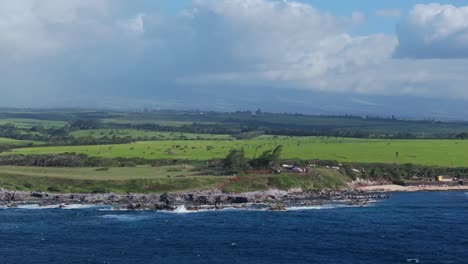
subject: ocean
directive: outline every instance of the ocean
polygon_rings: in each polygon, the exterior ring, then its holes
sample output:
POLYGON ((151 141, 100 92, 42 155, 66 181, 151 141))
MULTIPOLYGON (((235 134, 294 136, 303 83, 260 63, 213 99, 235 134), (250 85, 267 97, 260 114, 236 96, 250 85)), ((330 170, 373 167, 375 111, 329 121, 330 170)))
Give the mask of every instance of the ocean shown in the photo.
POLYGON ((468 192, 419 192, 415 193, 392 193, 390 199, 380 200, 367 207, 351 207, 334 205, 305 208, 292 208, 284 212, 245 210, 230 210, 189 213, 182 209, 175 212, 131 211, 116 211, 106 207, 73 206, 67 209, 43 208, 32 205, 14 209, 0 209, 0 264, 43 263, 170 263, 332 263, 468 263, 468 192))

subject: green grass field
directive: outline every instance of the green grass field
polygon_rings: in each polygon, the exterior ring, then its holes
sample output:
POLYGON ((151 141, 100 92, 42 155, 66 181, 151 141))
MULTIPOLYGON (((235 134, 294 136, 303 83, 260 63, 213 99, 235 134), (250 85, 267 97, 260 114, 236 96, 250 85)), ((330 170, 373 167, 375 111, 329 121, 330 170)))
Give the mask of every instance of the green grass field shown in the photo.
POLYGON ((0 172, 0 187, 11 190, 71 193, 129 193, 157 193, 192 190, 199 190, 215 188, 222 185, 226 177, 209 176, 205 176, 178 178, 165 178, 161 177, 157 178, 147 179, 115 180, 89 180, 77 179, 69 177, 64 177, 60 178, 54 177, 32 176, 16 174, 11 174, 0 172))
POLYGON ((40 145, 41 143, 42 142, 35 141, 23 140, 19 140, 7 138, 1 138, 0 136, 0 145, 3 145, 17 147, 31 145, 40 145))
POLYGON ((132 168, 110 168, 106 169, 100 168, 49 168, 0 166, 0 187, 12 190, 53 192, 78 193, 102 193, 106 192, 121 193, 131 192, 136 193, 156 193, 191 190, 199 190, 217 188, 226 192, 235 193, 250 191, 265 190, 271 188, 286 190, 297 187, 307 189, 342 188, 350 179, 337 171, 328 169, 318 169, 306 175, 247 175, 240 177, 230 177, 209 175, 210 171, 202 171, 194 169, 187 165, 176 166, 156 167, 144 166, 132 168))
MULTIPOLYGON (((186 125, 191 125, 195 122, 193 121, 188 121, 166 120, 158 120, 157 118, 151 117, 146 118, 142 117, 136 118, 132 116, 130 117, 122 117, 110 118, 102 119, 101 122, 105 123, 128 124, 136 125, 147 124, 151 124, 163 126, 178 127, 180 127, 186 125)), ((198 122, 196 123, 203 124, 216 124, 216 122, 198 122)))
POLYGON ((177 132, 170 132, 148 131, 129 129, 93 129, 91 130, 81 130, 72 132, 71 135, 77 138, 84 137, 102 138, 105 137, 120 137, 143 138, 147 138, 157 140, 196 140, 194 139, 203 140, 226 140, 233 139, 233 137, 229 135, 200 134, 187 133, 177 132))
POLYGON ((165 192, 215 188, 223 185, 226 177, 208 175, 210 171, 201 171, 193 168, 188 165, 158 167, 144 166, 129 168, 57 168, 25 167, 4 166, 0 167, 0 187, 13 190, 55 192, 78 193, 102 193, 106 192, 123 193, 129 192, 138 193, 160 193, 165 192))
POLYGON ((348 118, 330 116, 317 116, 265 113, 257 115, 253 115, 247 112, 231 113, 211 112, 200 114, 199 112, 181 111, 158 111, 147 113, 121 113, 111 118, 107 118, 100 120, 106 123, 132 124, 136 125, 143 124, 157 124, 167 126, 176 126, 189 125, 194 122, 202 124, 221 124, 228 125, 234 123, 236 124, 248 121, 258 121, 264 124, 273 124, 288 127, 295 127, 299 125, 304 127, 313 128, 342 129, 347 129, 365 131, 372 133, 383 134, 387 133, 392 134, 400 132, 409 132, 419 136, 431 134, 456 133, 468 131, 468 123, 462 123, 415 122, 413 121, 376 119, 348 118))
POLYGON ((68 152, 82 153, 91 156, 112 158, 117 157, 142 157, 148 159, 171 159, 206 160, 225 157, 229 150, 235 148, 244 148, 249 158, 260 154, 265 150, 273 149, 276 145, 284 145, 282 159, 311 159, 334 160, 345 162, 388 163, 408 163, 448 167, 468 167, 468 141, 458 140, 390 140, 336 138, 301 137, 262 136, 252 140, 186 140, 156 141, 140 142, 118 145, 47 147, 40 147, 15 149, 6 154, 54 154, 68 152), (399 152, 398 159, 395 152, 399 152))
MULTIPOLYGON (((187 177, 198 176, 205 173, 200 171, 191 169, 191 166, 177 165, 179 166, 173 166, 153 167, 149 166, 129 167, 94 168, 64 168, 42 167, 25 167, 5 166, 1 166, 1 173, 4 173, 12 175, 18 175, 44 177, 77 179, 82 180, 121 180, 144 179, 154 179, 172 177, 187 177)), ((210 172, 206 172, 207 176, 210 172)))
POLYGON ((17 118, 14 118, 10 119, 0 119, 0 125, 11 124, 12 124, 19 128, 23 129, 27 129, 36 126, 41 126, 45 128, 59 128, 64 126, 68 123, 63 121, 41 120, 37 119, 17 118))

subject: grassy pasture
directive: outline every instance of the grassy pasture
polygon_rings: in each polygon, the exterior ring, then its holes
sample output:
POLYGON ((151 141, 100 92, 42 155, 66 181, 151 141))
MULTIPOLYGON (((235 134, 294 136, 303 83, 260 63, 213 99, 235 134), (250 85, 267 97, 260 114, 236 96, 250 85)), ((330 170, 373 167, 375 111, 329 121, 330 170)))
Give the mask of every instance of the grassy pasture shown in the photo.
POLYGON ((36 119, 18 118, 8 118, 6 119, 0 119, 0 125, 11 124, 12 124, 21 129, 28 129, 35 126, 41 126, 45 128, 59 128, 65 126, 67 123, 63 121, 43 120, 36 119))
POLYGON ((226 192, 240 193, 261 190, 265 190, 272 188, 286 190, 293 188, 302 188, 307 190, 320 189, 338 189, 344 187, 346 183, 350 181, 350 178, 342 174, 338 171, 329 169, 314 169, 308 174, 282 175, 284 174, 276 175, 247 175, 228 181, 223 186, 223 190, 226 192))
POLYGON ((191 125, 195 122, 202 124, 216 124, 216 122, 199 122, 196 120, 176 120, 178 119, 173 120, 159 119, 162 117, 156 116, 147 116, 143 114, 137 116, 133 115, 125 116, 120 116, 111 118, 107 118, 101 119, 101 122, 105 123, 128 124, 136 125, 149 124, 159 125, 161 126, 180 127, 186 125, 191 125))
POLYGON ((64 177, 63 178, 45 177, 32 176, 15 174, 11 174, 0 172, 0 187, 11 190, 34 191, 74 193, 104 193, 108 192, 117 193, 158 193, 191 190, 198 190, 214 188, 220 186, 224 181, 226 177, 208 176, 177 178, 163 178, 143 179, 121 180, 90 180, 76 179, 64 177))
POLYGON ((157 138, 157 140, 196 140, 194 139, 203 140, 219 140, 223 139, 225 140, 234 139, 229 135, 200 134, 176 132, 170 132, 148 131, 139 130, 131 129, 95 129, 91 130, 84 130, 74 131, 70 134, 76 138, 85 137, 91 137, 95 138, 112 137, 114 136, 119 137, 144 138, 157 138))
POLYGON ((152 113, 129 113, 104 121, 118 120, 124 123, 138 124, 160 122, 176 122, 172 124, 190 124, 194 122, 205 124, 221 124, 228 126, 235 124, 244 124, 247 122, 259 122, 260 126, 267 126, 294 128, 325 129, 341 130, 339 129, 356 130, 369 132, 372 134, 395 134, 399 132, 408 132, 418 136, 423 136, 452 133, 468 132, 468 123, 453 122, 449 123, 425 121, 421 121, 377 119, 348 118, 333 116, 319 116, 299 115, 272 113, 266 113, 254 115, 248 112, 225 113, 217 112, 209 112, 201 114, 197 112, 169 111, 160 111, 152 113))
POLYGON ((15 149, 9 153, 26 154, 54 154, 66 152, 82 153, 92 156, 112 158, 119 157, 142 157, 148 159, 172 159, 205 160, 224 157, 231 148, 244 148, 249 157, 253 157, 278 145, 284 145, 283 159, 328 159, 346 162, 385 163, 410 163, 422 165, 450 167, 468 167, 468 141, 458 140, 393 140, 305 137, 262 136, 251 140, 180 140, 140 142, 118 145, 83 146, 63 147, 42 147, 15 149), (395 152, 399 153, 397 158, 395 152))
POLYGON ((131 168, 110 168, 106 170, 99 168, 49 168, 0 166, 0 187, 12 190, 56 192, 81 193, 101 193, 105 192, 122 193, 130 192, 135 193, 158 193, 175 191, 194 190, 217 188, 234 193, 269 189, 274 188, 286 190, 291 188, 298 187, 309 189, 340 188, 350 179, 337 171, 328 169, 318 169, 307 175, 249 175, 233 178, 224 176, 200 175, 200 170, 181 165, 154 168, 147 166, 131 168))
POLYGON ((31 144, 33 145, 37 145, 41 144, 41 142, 35 141, 23 140, 19 140, 7 138, 1 138, 0 136, 0 145, 3 145, 15 147, 26 146, 31 144))
POLYGON ((131 192, 136 193, 160 193, 164 192, 214 188, 222 185, 226 179, 225 177, 206 175, 200 171, 187 166, 180 165, 178 166, 154 167, 144 166, 129 168, 56 168, 24 167, 4 166, 0 167, 0 187, 12 190, 35 191, 55 192, 78 193, 102 193, 106 192, 121 193, 131 192))
POLYGON ((178 166, 153 167, 149 166, 127 167, 95 168, 64 168, 42 167, 27 167, 5 166, 1 166, 1 173, 4 173, 12 175, 18 175, 42 177, 63 178, 86 180, 121 180, 144 179, 154 179, 172 177, 176 176, 180 177, 197 176, 202 172, 180 165, 178 166))

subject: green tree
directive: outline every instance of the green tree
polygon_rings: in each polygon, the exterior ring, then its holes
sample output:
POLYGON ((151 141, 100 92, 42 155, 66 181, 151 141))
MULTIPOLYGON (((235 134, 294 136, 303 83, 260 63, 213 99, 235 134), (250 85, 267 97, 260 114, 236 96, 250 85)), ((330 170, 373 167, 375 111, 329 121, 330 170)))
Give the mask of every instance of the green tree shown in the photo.
POLYGON ((284 146, 280 145, 275 148, 276 149, 266 151, 261 154, 258 158, 252 160, 250 163, 254 168, 259 169, 267 169, 278 166, 278 165, 283 148, 283 147, 284 146))
POLYGON ((242 147, 242 149, 235 149, 231 150, 223 161, 223 167, 230 173, 241 173, 248 169, 249 165, 247 160, 245 156, 245 151, 242 147))

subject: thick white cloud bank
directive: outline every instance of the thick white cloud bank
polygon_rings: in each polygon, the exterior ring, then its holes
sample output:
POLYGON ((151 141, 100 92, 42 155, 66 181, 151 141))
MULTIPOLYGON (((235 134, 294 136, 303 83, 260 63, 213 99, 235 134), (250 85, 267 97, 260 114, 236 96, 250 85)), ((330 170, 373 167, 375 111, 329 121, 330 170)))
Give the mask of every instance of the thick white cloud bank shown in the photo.
POLYGON ((398 35, 400 43, 396 52, 396 56, 400 57, 415 58, 468 58, 468 6, 456 7, 452 5, 428 4, 430 5, 416 5, 413 9, 410 14, 398 27, 398 35))
POLYGON ((163 15, 149 0, 140 2, 101 0, 16 0, 0 2, 0 71, 4 73, 0 86, 3 98, 26 94, 36 101, 40 94, 46 99, 50 93, 73 95, 102 91, 106 93, 139 95, 144 98, 170 92, 168 84, 189 88, 202 86, 222 88, 225 86, 270 86, 283 89, 287 95, 288 89, 379 95, 408 95, 429 97, 468 98, 468 91, 465 87, 468 77, 464 72, 468 67, 468 61, 464 59, 468 54, 468 7, 456 7, 433 4, 415 6, 408 16, 404 17, 396 35, 376 34, 359 36, 349 33, 366 21, 364 16, 358 12, 341 17, 318 10, 307 4, 291 1, 255 0, 194 0, 190 8, 182 10, 176 15, 163 15))
POLYGON ((217 82, 234 81, 245 84, 262 81, 283 86, 290 86, 298 88, 334 91, 342 91, 359 90, 363 87, 356 87, 351 83, 347 85, 336 85, 334 75, 338 76, 349 73, 357 68, 368 67, 375 67, 384 60, 390 58, 391 54, 397 43, 394 37, 380 34, 368 36, 352 36, 346 31, 361 22, 361 16, 356 14, 349 17, 339 18, 316 10, 308 5, 295 2, 276 2, 261 0, 207 1, 200 0, 195 2, 195 7, 190 13, 191 17, 195 20, 211 16, 216 18, 217 22, 223 25, 222 30, 227 39, 221 43, 213 39, 214 46, 228 46, 228 52, 237 59, 241 66, 238 71, 224 72, 213 74, 209 72, 200 76, 188 76, 187 82, 193 77, 192 81, 203 82, 217 82))
POLYGON ((109 30, 105 24, 105 19, 109 16, 108 12, 111 11, 109 1, 101 0, 71 0, 67 1, 55 0, 17 0, 13 1, 2 1, 0 4, 0 52, 5 56, 26 59, 34 58, 35 56, 52 55, 59 51, 65 50, 72 47, 77 42, 82 44, 88 41, 99 41, 99 36, 109 30))

